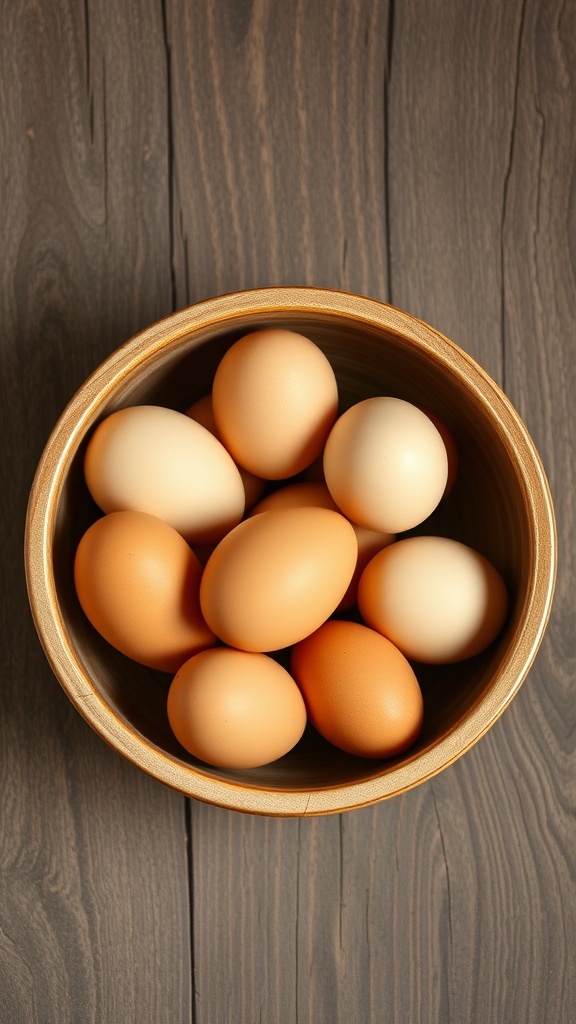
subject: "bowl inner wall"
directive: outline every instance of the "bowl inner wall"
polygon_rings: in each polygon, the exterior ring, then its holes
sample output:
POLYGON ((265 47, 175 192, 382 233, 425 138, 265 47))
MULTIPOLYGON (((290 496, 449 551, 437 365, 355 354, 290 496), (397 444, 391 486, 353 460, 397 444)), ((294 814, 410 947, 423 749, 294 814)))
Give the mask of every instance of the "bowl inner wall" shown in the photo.
MULTIPOLYGON (((521 482, 507 442, 487 414, 483 403, 464 385, 455 367, 443 366, 428 353, 392 332, 343 315, 281 313, 237 318, 231 331, 209 326, 165 346, 116 389, 113 400, 96 408, 94 423, 119 407, 140 403, 161 404, 181 410, 209 391, 217 364, 229 345, 248 330, 268 326, 284 326, 307 335, 323 349, 335 369, 340 389, 342 411, 358 400, 377 395, 392 395, 422 404, 441 415, 456 437, 459 451, 459 475, 454 489, 427 521, 410 533, 446 535, 471 545, 494 563, 506 581, 512 601, 507 627, 492 647, 475 658, 455 665, 438 667, 414 666, 425 696, 425 725, 417 744, 404 755, 384 763, 387 772, 414 759, 446 735, 476 706, 490 688, 495 666, 517 632, 529 579, 530 529, 521 482)), ((101 514, 88 494, 81 471, 87 438, 75 453, 58 498, 54 535, 54 571, 57 596, 72 642, 83 666, 112 710, 154 746, 209 776, 265 788, 310 790, 364 781, 382 773, 383 763, 350 756, 328 745, 310 727, 296 748, 276 763, 248 772, 221 770, 201 764, 181 749, 170 731, 166 714, 166 695, 171 678, 138 665, 112 649, 92 628, 81 611, 73 585, 73 559, 78 542, 88 525, 101 514)))

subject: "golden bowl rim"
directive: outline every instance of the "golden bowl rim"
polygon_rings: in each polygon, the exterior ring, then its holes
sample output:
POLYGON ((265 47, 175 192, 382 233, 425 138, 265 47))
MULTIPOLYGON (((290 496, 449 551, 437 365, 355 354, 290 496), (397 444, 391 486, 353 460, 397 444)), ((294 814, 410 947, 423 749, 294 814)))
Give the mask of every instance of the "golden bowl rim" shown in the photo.
POLYGON ((337 813, 379 802, 417 786, 442 771, 470 749, 503 713, 523 683, 533 663, 549 619, 556 580, 557 544, 553 502, 539 454, 520 416, 502 390, 468 353, 427 323, 391 305, 363 296, 333 289, 293 286, 249 289, 212 297, 169 315, 134 335, 106 358, 77 390, 54 426, 38 464, 30 492, 25 525, 25 572, 30 606, 37 633, 52 670, 74 706, 96 732, 118 752, 149 775, 188 796, 229 809, 272 816, 306 816, 337 813), (490 690, 447 735, 415 758, 363 781, 304 790, 267 788, 214 777, 162 751, 126 723, 106 701, 82 666, 59 609, 51 560, 51 545, 55 516, 64 477, 83 437, 119 384, 169 348, 179 347, 194 333, 209 327, 233 328, 235 321, 300 313, 346 318, 400 335, 402 341, 424 349, 474 393, 505 442, 522 481, 533 539, 533 565, 520 623, 495 674, 490 690))

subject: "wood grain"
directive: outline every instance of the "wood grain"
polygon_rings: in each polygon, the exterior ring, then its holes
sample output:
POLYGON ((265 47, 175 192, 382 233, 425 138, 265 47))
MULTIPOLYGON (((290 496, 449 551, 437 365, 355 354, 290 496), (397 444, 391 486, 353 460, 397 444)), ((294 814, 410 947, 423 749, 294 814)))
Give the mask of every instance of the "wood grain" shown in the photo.
POLYGON ((27 604, 22 565, 24 515, 34 468, 51 427, 75 389, 104 356, 138 328, 170 311, 166 62, 158 7, 150 3, 58 3, 49 5, 21 2, 0 5, 3 248, 0 273, 2 509, 2 648, 0 809, 0 1019, 4 1022, 188 1021, 190 1017, 190 943, 184 801, 136 772, 95 737, 71 707, 52 676, 35 635, 27 604))
MULTIPOLYGON (((529 3, 482 7, 482 17, 469 5, 455 5, 436 33, 434 57, 404 7, 396 22, 415 64, 398 63, 400 92, 419 112, 410 143, 423 159, 415 173, 418 195, 431 180, 438 183, 420 230, 418 253, 413 245, 405 257, 413 272, 393 276, 393 298, 437 325, 474 355, 502 384, 527 422, 542 455, 555 494, 560 550, 566 545, 573 515, 568 477, 555 487, 554 468, 570 449, 560 439, 574 418, 566 402, 571 391, 574 305, 573 234, 566 213, 574 202, 574 6, 529 3), (414 95, 418 57, 425 54, 436 75, 428 74, 428 91, 414 95), (440 46, 457 36, 462 45, 462 60, 440 61, 440 46), (548 130, 545 157, 542 150, 543 109, 548 130), (446 124, 451 139, 428 128, 446 124), (542 212, 548 210, 546 237, 542 237, 542 212)), ((450 1019, 569 1020, 574 1001, 574 833, 573 712, 565 701, 575 651, 567 629, 554 626, 566 603, 574 567, 562 557, 553 621, 534 670, 510 710, 478 747, 433 784, 446 859, 446 895, 451 912, 450 998, 450 1019)), ((406 189, 406 134, 401 141, 402 170, 393 175, 391 251, 406 252, 403 223, 415 224, 417 207, 406 189)))
POLYGON ((22 0, 0 5, 0 155, 3 223, 0 268, 2 525, 2 674, 0 728, 0 1022, 56 1021, 335 1022, 373 1021, 567 1023, 576 1017, 576 961, 573 582, 576 205, 576 5, 570 0, 356 2, 183 0, 59 0, 49 5, 22 0), (21 555, 26 496, 45 438, 67 399, 99 361, 136 330, 178 307, 227 290, 270 284, 307 284, 348 289, 392 302, 440 329, 475 357, 504 387, 524 418, 540 450, 554 495, 561 553, 556 598, 549 630, 530 676, 507 713, 473 750, 431 782, 387 803, 339 816, 298 821, 258 818, 184 800, 133 770, 88 730, 56 686, 35 637, 26 602, 21 555))
POLYGON ((387 32, 387 5, 371 2, 320 4, 312 2, 275 4, 266 0, 238 3, 183 4, 167 0, 167 27, 173 97, 171 109, 174 182, 172 215, 177 304, 240 288, 291 283, 343 288, 385 299, 387 275, 384 179, 382 175, 384 136, 382 94, 387 32))

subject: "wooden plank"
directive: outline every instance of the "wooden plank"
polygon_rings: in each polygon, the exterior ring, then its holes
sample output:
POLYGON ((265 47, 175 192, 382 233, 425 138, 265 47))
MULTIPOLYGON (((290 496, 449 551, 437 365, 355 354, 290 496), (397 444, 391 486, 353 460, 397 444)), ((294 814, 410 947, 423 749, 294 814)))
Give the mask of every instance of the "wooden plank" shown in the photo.
POLYGON ((139 328, 170 311, 166 57, 159 6, 151 3, 67 2, 40 5, 23 2, 1 5, 0 147, 3 221, 0 278, 2 507, 2 647, 0 808, 0 1020, 8 1022, 190 1021, 190 951, 184 800, 132 768, 99 740, 73 710, 50 671, 35 634, 27 604, 22 559, 23 521, 34 468, 52 425, 78 385, 106 354, 139 328))
MULTIPOLYGON (((473 751, 430 785, 445 864, 438 881, 444 892, 436 969, 445 982, 444 1020, 572 1020, 575 1006, 574 781, 570 759, 575 712, 568 696, 574 653, 570 591, 573 567, 571 552, 573 459, 569 428, 573 422, 574 231, 567 213, 574 205, 574 6, 530 1, 525 4, 450 5, 450 11, 433 2, 419 4, 419 20, 405 5, 397 5, 390 133, 392 292, 394 300, 437 326, 468 350, 504 387, 525 418, 539 448, 557 496, 562 564, 552 624, 533 671, 509 711, 473 751), (409 133, 401 127, 406 108, 412 111, 409 133)), ((409 1006, 410 992, 400 990, 402 1010, 409 1006)), ((424 1006, 415 1017, 429 1020, 424 1006)))
POLYGON ((387 276, 385 225, 379 212, 384 208, 382 87, 387 25, 386 2, 317 4, 313 2, 276 4, 271 2, 183 4, 169 0, 167 23, 171 52, 172 134, 174 161, 174 258, 178 304, 240 288, 279 284, 309 284, 345 288, 385 299, 387 276))

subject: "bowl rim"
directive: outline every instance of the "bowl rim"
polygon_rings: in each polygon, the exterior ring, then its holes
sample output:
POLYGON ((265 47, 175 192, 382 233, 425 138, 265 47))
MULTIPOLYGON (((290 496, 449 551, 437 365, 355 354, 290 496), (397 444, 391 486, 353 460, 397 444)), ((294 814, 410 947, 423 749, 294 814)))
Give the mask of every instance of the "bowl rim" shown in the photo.
POLYGON ((551 494, 539 454, 519 414, 497 384, 468 353, 425 322, 393 306, 361 295, 332 289, 292 286, 249 289, 215 296, 174 313, 140 331, 109 355, 91 374, 72 397, 53 428, 37 466, 30 493, 25 524, 25 574, 31 612, 42 647, 59 682, 78 711, 106 742, 143 771, 183 794, 229 809, 274 816, 306 816, 341 812, 372 804, 409 790, 433 777, 469 750, 500 717, 524 681, 533 662, 549 620, 556 577, 557 553, 556 528, 551 494), (166 753, 128 725, 105 700, 84 670, 60 611, 51 560, 54 523, 64 477, 85 434, 119 384, 129 379, 134 370, 153 363, 165 349, 179 349, 193 333, 218 325, 228 331, 241 322, 298 313, 351 319, 400 336, 403 341, 441 362, 447 372, 471 389, 501 436, 522 483, 534 543, 529 585, 519 622, 487 695, 468 710, 463 719, 430 748, 411 759, 360 782, 336 784, 314 789, 278 789, 250 785, 249 776, 240 782, 215 777, 166 753))

